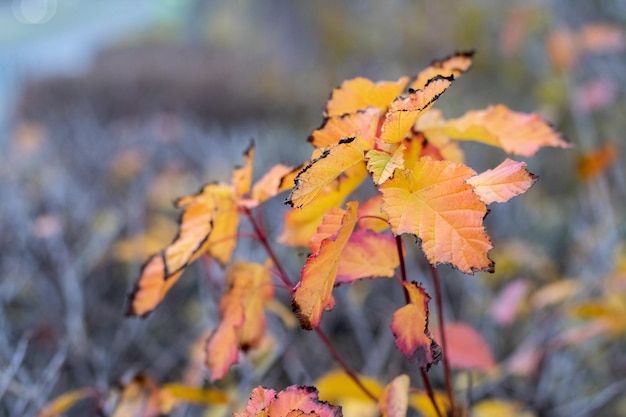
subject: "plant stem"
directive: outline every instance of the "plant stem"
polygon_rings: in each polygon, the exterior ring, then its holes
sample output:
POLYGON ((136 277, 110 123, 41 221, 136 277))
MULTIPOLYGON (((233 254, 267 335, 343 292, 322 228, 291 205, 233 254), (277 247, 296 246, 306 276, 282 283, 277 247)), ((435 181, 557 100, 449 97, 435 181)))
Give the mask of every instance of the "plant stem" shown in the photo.
MULTIPOLYGON (((407 275, 404 257, 403 250, 403 245, 401 236, 395 236, 397 250, 398 252, 400 266, 401 274, 401 280, 403 284, 407 281, 407 275)), ((410 298, 408 290, 403 286, 403 291, 405 299, 406 304, 410 304, 410 298)))
POLYGON ((450 411, 453 417, 455 414, 455 406, 451 380, 452 380, 450 366, 447 355, 447 345, 444 324, 441 289, 437 269, 430 263, 431 274, 435 293, 435 299, 441 337, 442 358, 444 369, 444 377, 446 389, 451 408, 450 411))
POLYGON ((314 329, 318 335, 335 361, 342 367, 344 371, 366 395, 376 402, 379 400, 375 395, 370 392, 360 379, 358 375, 352 370, 332 344, 324 332, 319 328, 314 329))
POLYGON ((250 209, 244 206, 242 209, 244 213, 248 218, 257 236, 259 241, 263 246, 277 269, 279 273, 278 276, 289 289, 293 294, 294 288, 292 284, 270 245, 265 231, 259 224, 256 220, 250 209))
POLYGON ((434 395, 434 392, 431 385, 426 372, 422 367, 419 367, 421 376, 428 396, 429 397, 438 416, 439 417, 443 417, 443 416, 439 408, 434 395))

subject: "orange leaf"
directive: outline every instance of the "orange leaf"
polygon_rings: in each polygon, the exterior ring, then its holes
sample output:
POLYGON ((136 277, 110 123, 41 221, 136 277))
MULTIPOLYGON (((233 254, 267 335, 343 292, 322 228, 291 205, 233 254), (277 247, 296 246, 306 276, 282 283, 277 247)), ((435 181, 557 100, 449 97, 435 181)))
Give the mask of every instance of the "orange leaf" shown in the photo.
POLYGON ((577 38, 578 42, 581 49, 587 52, 613 52, 620 51, 626 48, 626 38, 623 29, 618 26, 601 23, 586 24, 578 33, 577 38))
POLYGON ((381 396, 379 399, 379 408, 382 414, 382 417, 405 417, 407 414, 409 399, 410 378, 405 374, 401 374, 395 378, 385 387, 381 396))
POLYGON ((320 157, 313 160, 310 164, 305 167, 295 179, 296 185, 287 201, 292 207, 299 208, 311 202, 318 195, 333 181, 340 175, 349 169, 364 163, 364 154, 371 146, 363 139, 358 137, 339 140, 339 143, 324 151, 320 157))
POLYGON ((438 75, 446 77, 451 76, 457 78, 465 72, 471 67, 473 59, 474 51, 467 51, 465 52, 458 52, 445 58, 439 60, 435 60, 431 62, 430 66, 420 72, 414 81, 410 84, 410 88, 416 90, 424 88, 430 79, 431 79, 438 75))
POLYGON ((341 253, 346 245, 356 223, 358 202, 349 202, 342 220, 341 227, 333 235, 322 240, 319 251, 309 256, 301 273, 301 281, 297 284, 293 297, 293 308, 300 321, 302 327, 309 330, 319 326, 321 319, 322 312, 333 308, 335 303, 332 293, 339 265, 341 253))
POLYGON ((165 267, 165 263, 162 252, 149 258, 142 268, 142 273, 140 279, 138 280, 128 298, 128 308, 126 314, 130 316, 145 316, 151 312, 164 299, 165 295, 182 274, 183 270, 167 275, 165 267))
POLYGON ((309 242, 309 250, 314 254, 319 252, 322 242, 323 241, 334 235, 341 229, 345 212, 343 209, 337 208, 330 208, 324 215, 315 235, 311 239, 309 242))
POLYGON ((345 283, 349 283, 361 278, 390 277, 394 276, 395 268, 399 265, 399 261, 395 238, 389 234, 382 235, 368 230, 359 230, 351 235, 346 246, 343 250, 339 264, 336 285, 345 283))
POLYGON ((75 403, 79 401, 90 397, 95 398, 99 397, 99 392, 91 388, 85 388, 67 392, 57 397, 39 412, 38 417, 52 417, 63 413, 75 405, 75 403))
POLYGON ((242 197, 250 191, 252 179, 253 162, 255 149, 254 143, 251 143, 244 153, 244 166, 234 169, 232 176, 232 183, 235 190, 235 194, 239 197, 242 197))
POLYGON ((291 188, 293 185, 286 187, 281 187, 284 179, 289 173, 293 171, 293 168, 282 164, 277 164, 270 169, 263 177, 256 182, 252 188, 252 195, 250 199, 244 199, 239 201, 238 204, 249 208, 255 207, 281 192, 291 188))
POLYGON ((242 413, 235 413, 233 417, 295 417, 304 416, 337 417, 341 417, 341 407, 335 406, 319 400, 317 391, 314 387, 300 386, 292 385, 277 393, 273 390, 260 387, 255 388, 246 407, 242 413))
POLYGON ((517 162, 507 158, 507 159, 495 168, 469 178, 467 182, 473 186, 474 190, 485 204, 498 203, 503 203, 518 195, 522 194, 528 190, 536 181, 536 177, 526 169, 526 163, 522 162, 517 162))
POLYGON ((373 143, 376 133, 381 112, 379 108, 372 107, 352 113, 349 113, 325 118, 321 126, 312 133, 308 140, 312 145, 318 148, 327 148, 338 143, 342 139, 358 136, 364 138, 368 143, 373 143))
POLYGON ((496 105, 480 111, 470 111, 460 118, 449 120, 446 125, 445 132, 451 137, 456 139, 473 140, 501 148, 506 152, 524 156, 533 156, 541 147, 548 146, 569 148, 570 144, 566 142, 548 125, 536 114, 527 114, 515 112, 502 105, 496 105))
MULTIPOLYGON (((447 346, 446 354, 452 367, 460 369, 472 369, 481 370, 487 372, 493 370, 496 365, 494 358, 489 347, 480 334, 467 324, 449 322, 444 324, 447 346)), ((438 326, 434 332, 436 340, 441 340, 438 326)))
POLYGON ((400 145, 392 153, 384 152, 373 149, 369 150, 366 154, 367 164, 367 169, 372 175, 373 180, 376 185, 380 185, 386 181, 392 176, 395 169, 404 167, 404 153, 406 149, 405 145, 400 145))
MULTIPOLYGON (((443 128, 446 122, 443 117, 441 111, 437 109, 431 109, 418 118, 413 130, 424 135, 428 146, 434 146, 442 157, 434 159, 444 159, 459 163, 463 163, 464 159, 464 154, 457 141, 450 138, 445 132, 443 128)), ((425 154, 424 150, 421 155, 425 154)), ((409 167, 412 165, 404 165, 409 167)))
POLYGON ((379 108, 385 111, 389 105, 404 89, 408 81, 408 77, 402 77, 397 82, 383 81, 375 83, 362 77, 354 78, 343 82, 340 87, 334 89, 328 102, 325 112, 325 116, 336 116, 348 113, 353 113, 371 106, 379 108))
POLYGON ((616 162, 618 155, 618 147, 613 143, 608 142, 595 149, 585 152, 579 159, 577 168, 578 174, 583 180, 591 180, 597 177, 607 170, 612 165, 616 162))
POLYGON ((330 185, 315 198, 311 204, 299 209, 291 209, 285 213, 284 225, 284 229, 278 241, 286 245, 293 246, 304 246, 308 245, 311 238, 316 232, 318 227, 321 223, 323 217, 329 208, 341 206, 349 194, 360 185, 362 181, 366 178, 367 172, 363 163, 347 171, 345 176, 340 177, 337 185, 330 185))
POLYGON ((206 357, 207 365, 211 372, 211 381, 221 379, 226 373, 232 364, 237 363, 239 349, 246 350, 257 345, 260 341, 265 332, 266 323, 263 308, 264 303, 273 297, 273 288, 268 267, 255 263, 237 262, 227 272, 227 282, 228 290, 223 296, 220 303, 221 321, 218 328, 209 339, 207 343, 207 353, 206 357))
POLYGON ((417 360, 418 365, 424 369, 429 369, 432 364, 439 362, 441 355, 441 351, 439 346, 430 334, 428 327, 429 316, 428 303, 431 298, 421 286, 415 282, 404 282, 404 288, 408 292, 410 299, 410 303, 396 311, 393 316, 391 325, 391 329, 394 335, 397 348, 405 355, 410 362, 417 360))
POLYGON ((160 389, 152 379, 144 375, 138 375, 129 383, 124 386, 121 392, 117 397, 117 400, 113 412, 109 414, 112 417, 125 417, 129 416, 144 417, 155 417, 162 414, 163 401, 162 401, 160 389))
POLYGON ((473 187, 465 182, 476 173, 467 166, 455 164, 449 161, 436 161, 429 157, 423 157, 409 170, 396 170, 394 177, 379 187, 383 195, 383 210, 388 214, 393 234, 411 233, 421 240, 423 250, 431 264, 448 263, 465 273, 471 274, 475 271, 493 271, 493 263, 486 254, 492 246, 483 226, 483 219, 487 212, 486 206, 473 191, 473 187))
POLYGON ((440 96, 453 83, 453 77, 436 76, 427 82, 423 90, 410 90, 408 96, 404 97, 400 97, 392 103, 389 110, 386 114, 384 122, 381 131, 380 139, 387 143, 396 143, 402 141, 407 135, 421 114, 428 110, 431 106, 440 96))

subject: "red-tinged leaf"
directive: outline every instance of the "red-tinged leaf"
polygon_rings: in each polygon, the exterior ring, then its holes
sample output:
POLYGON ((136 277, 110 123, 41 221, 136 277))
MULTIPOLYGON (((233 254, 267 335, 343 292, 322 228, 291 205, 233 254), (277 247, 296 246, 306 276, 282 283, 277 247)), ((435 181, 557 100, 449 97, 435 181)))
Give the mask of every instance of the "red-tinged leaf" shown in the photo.
POLYGON ((341 407, 335 406, 319 400, 317 391, 314 387, 300 386, 293 386, 288 387, 277 393, 273 390, 260 387, 255 388, 246 407, 242 413, 234 413, 234 417, 299 417, 303 416, 338 417, 342 417, 341 407))
POLYGON ((234 170, 232 176, 232 183, 235 190, 235 194, 240 198, 249 193, 252 181, 253 167, 253 162, 255 150, 254 144, 252 142, 244 153, 244 165, 234 170))
POLYGON ((312 203, 302 208, 288 210, 285 214, 284 225, 284 229, 277 241, 290 246, 307 246, 320 225, 325 214, 330 208, 340 207, 346 199, 361 183, 367 176, 367 172, 364 164, 347 171, 347 175, 339 178, 337 184, 331 184, 314 199, 312 203))
POLYGON ((423 90, 410 90, 406 97, 400 97, 392 103, 388 112, 386 113, 385 120, 381 129, 380 139, 384 142, 389 143, 397 143, 403 140, 411 130, 416 121, 422 113, 426 112, 439 97, 453 83, 453 77, 448 77, 436 76, 427 83, 423 90))
POLYGON ((267 410, 269 406, 276 397, 276 391, 272 389, 268 389, 263 387, 255 387, 252 392, 249 400, 244 410, 240 413, 234 413, 234 417, 247 417, 268 416, 268 412, 267 410))
POLYGON ((529 288, 528 282, 524 278, 519 278, 509 283, 501 290, 496 298, 493 302, 491 309, 491 314, 495 322, 502 326, 510 326, 515 320, 515 319, 523 305, 529 288))
POLYGON ((391 153, 380 151, 373 149, 369 150, 366 154, 367 166, 368 171, 372 174, 372 179, 376 185, 380 185, 389 179, 393 174, 395 169, 402 168, 404 167, 404 153, 406 149, 404 145, 400 145, 391 153))
POLYGON ((436 161, 428 157, 423 157, 409 170, 397 170, 394 177, 379 187, 383 195, 383 209, 389 216, 392 232, 397 235, 409 232, 421 240, 422 248, 431 264, 448 263, 465 273, 471 274, 476 271, 493 271, 493 263, 486 255, 492 246, 483 226, 483 219, 487 212, 486 207, 466 181, 476 173, 467 166, 455 164, 449 161, 436 161))
POLYGON ((340 140, 357 136, 362 138, 371 144, 373 144, 376 133, 381 112, 379 108, 373 107, 351 113, 328 117, 324 121, 321 126, 312 133, 308 140, 314 146, 318 148, 328 148, 337 144, 340 140))
POLYGON ((375 232, 380 232, 389 228, 388 217, 386 213, 382 211, 382 195, 378 194, 371 198, 361 205, 359 206, 358 215, 359 221, 358 219, 359 228, 371 230, 375 232))
POLYGON ((293 297, 293 307, 302 327, 309 330, 319 326, 323 310, 330 310, 334 307, 335 301, 332 295, 332 290, 334 286, 342 251, 346 245, 356 223, 358 202, 348 202, 341 226, 337 232, 322 241, 319 251, 309 256, 301 273, 301 279, 296 287, 293 297))
MULTIPOLYGON (((473 369, 488 372, 494 369, 496 365, 494 358, 489 347, 480 334, 467 324, 461 323, 448 322, 444 324, 444 329, 446 337, 447 347, 445 352, 452 367, 460 369, 473 369)), ((437 327, 434 332, 436 340, 441 340, 441 335, 439 332, 439 327, 437 327)))
POLYGON ((587 82, 575 90, 573 99, 572 99, 574 108, 579 112, 586 113, 609 106, 617 99, 619 92, 619 87, 616 82, 609 79, 601 78, 587 82))
POLYGON ((384 111, 388 108, 389 104, 403 91, 408 81, 408 77, 402 77, 397 82, 383 81, 375 83, 362 77, 354 78, 343 82, 340 87, 334 89, 328 102, 325 112, 325 116, 336 116, 355 112, 370 107, 376 107, 384 111))
POLYGON ((61 414, 73 407, 77 402, 87 398, 98 398, 100 395, 97 390, 90 388, 84 388, 67 392, 61 395, 56 398, 42 409, 37 416, 40 417, 53 417, 61 414))
POLYGON ((255 263, 237 262, 227 272, 227 282, 228 290, 223 296, 220 303, 221 321, 219 326, 207 343, 207 353, 206 357, 207 365, 211 372, 211 381, 222 379, 232 364, 237 363, 239 349, 246 350, 257 345, 260 341, 265 332, 266 323, 263 308, 264 303, 273 297, 273 290, 268 265, 264 266, 255 263))
POLYGON ((409 396, 410 380, 409 376, 405 374, 401 374, 392 380, 384 389, 382 394, 379 399, 379 407, 382 417, 406 417, 409 403, 409 396))
POLYGON ((614 52, 626 49, 626 38, 623 27, 602 23, 592 23, 584 26, 577 34, 577 41, 580 48, 586 52, 594 52, 598 53, 607 52, 614 52))
POLYGON ((415 80, 409 84, 411 88, 415 90, 422 89, 425 87, 429 80, 439 75, 447 77, 450 76, 457 78, 472 67, 474 51, 466 51, 464 52, 458 52, 442 59, 432 61, 429 67, 419 73, 415 80))
POLYGON ((445 133, 454 139, 473 140, 501 148, 506 152, 524 156, 533 156, 541 147, 548 146, 564 148, 569 148, 570 144, 566 142, 548 125, 536 114, 527 114, 514 112, 502 105, 495 105, 479 111, 470 111, 460 118, 447 121, 445 133))
POLYGON ((410 297, 410 303, 395 312, 390 326, 396 340, 396 346, 405 356, 411 362, 417 361, 418 365, 423 369, 429 369, 432 364, 438 362, 441 356, 441 352, 440 348, 431 335, 428 326, 428 317, 429 313, 428 304, 430 297, 420 285, 414 282, 409 283, 405 281, 404 286, 410 297))
POLYGON ((347 244, 343 250, 339 264, 336 285, 353 282, 358 279, 364 278, 385 277, 394 277, 395 268, 399 265, 399 260, 395 238, 389 234, 379 234, 365 229, 354 232, 350 237, 347 244))
POLYGON ((343 139, 337 144, 322 153, 322 155, 314 160, 302 170, 295 180, 296 185, 288 199, 287 203, 296 208, 303 207, 312 201, 330 184, 338 177, 348 170, 358 165, 364 165, 364 154, 370 147, 366 140, 359 137, 343 139))
POLYGON ((534 184, 537 178, 526 169, 526 163, 514 161, 508 158, 495 168, 469 178, 467 182, 474 187, 474 190, 485 204, 498 203, 506 202, 512 198, 525 192, 534 184))
POLYGON ((170 275, 167 275, 164 262, 163 253, 151 256, 142 269, 141 277, 135 285, 133 290, 129 295, 128 308, 126 314, 130 316, 145 316, 160 304, 169 290, 181 276, 183 271, 181 270, 170 275))

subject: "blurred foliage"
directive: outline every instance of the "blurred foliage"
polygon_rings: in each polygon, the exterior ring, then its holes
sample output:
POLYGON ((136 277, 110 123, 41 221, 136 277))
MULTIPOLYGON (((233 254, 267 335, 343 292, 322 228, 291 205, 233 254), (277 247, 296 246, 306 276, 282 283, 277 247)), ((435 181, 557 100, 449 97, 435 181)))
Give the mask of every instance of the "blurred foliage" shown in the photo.
MULTIPOLYGON (((457 373, 456 387, 477 405, 473 415, 493 415, 503 409, 530 410, 538 416, 626 416, 624 341, 624 209, 626 186, 623 163, 626 101, 626 4, 618 0, 575 2, 564 0, 523 2, 455 1, 337 1, 296 2, 239 0, 228 2, 185 1, 175 5, 176 15, 124 37, 100 51, 84 73, 28 80, 23 85, 9 126, 2 130, 0 251, 0 415, 34 416, 59 394, 92 387, 104 399, 121 380, 128 386, 141 371, 149 374, 155 388, 181 381, 200 388, 208 386, 198 349, 217 322, 221 270, 203 263, 187 272, 156 313, 145 321, 123 319, 124 300, 146 254, 171 239, 176 212, 169 202, 211 180, 226 180, 251 137, 257 141, 259 172, 275 163, 298 164, 308 155, 306 136, 321 122, 320 111, 332 87, 349 78, 396 79, 456 50, 476 48, 476 65, 439 103, 448 118, 498 101, 521 111, 538 111, 576 146, 572 151, 544 150, 528 164, 541 179, 525 197, 496 210, 485 219, 495 245, 496 274, 473 278, 442 270, 447 296, 446 318, 471 323, 487 340, 500 367, 496 374, 457 373), (494 304, 511 307, 494 314, 494 304)), ((372 284, 338 291, 338 310, 328 315, 327 331, 354 368, 383 382, 409 368, 393 350, 393 338, 386 322, 398 297, 372 284), (363 317, 377 327, 363 328, 363 317)), ((233 376, 220 383, 240 410, 251 388, 259 382, 278 388, 291 383, 311 383, 333 366, 322 347, 306 333, 286 331, 279 317, 269 317, 276 342, 260 355, 243 362, 233 376)), ((495 166, 501 152, 465 146, 468 162, 479 170, 495 166)), ((227 407, 178 406, 171 415, 227 415, 227 407)), ((278 201, 265 209, 266 226, 277 235, 282 207, 278 201)), ((85 398, 67 415, 90 415, 105 405, 85 398)), ((291 271, 298 271, 303 255, 281 250, 291 271)), ((255 257, 256 245, 240 247, 240 254, 255 257)), ((425 266, 420 255, 409 257, 414 267, 425 266)), ((438 389, 442 381, 436 369, 433 373, 438 389)))

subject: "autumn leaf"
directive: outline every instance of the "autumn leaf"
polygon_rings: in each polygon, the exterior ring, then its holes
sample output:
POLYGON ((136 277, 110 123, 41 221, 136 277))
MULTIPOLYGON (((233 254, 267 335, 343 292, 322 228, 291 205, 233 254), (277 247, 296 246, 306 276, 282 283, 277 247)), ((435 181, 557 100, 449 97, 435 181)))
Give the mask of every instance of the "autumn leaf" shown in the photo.
MULTIPOLYGON (((310 330, 319 326, 321 319, 322 312, 333 308, 335 303, 332 293, 338 270, 341 254, 353 230, 357 220, 357 214, 358 202, 348 202, 339 228, 336 233, 322 240, 318 251, 309 256, 301 272, 301 278, 295 289, 293 296, 293 308, 300 321, 302 327, 310 330)), ((335 212, 330 215, 335 217, 335 212)))
MULTIPOLYGON (((469 369, 480 370, 486 372, 492 371, 496 366, 494 358, 488 345, 479 333, 467 324, 458 322, 447 322, 443 325, 446 337, 446 349, 445 354, 447 357, 451 367, 459 369, 469 369)), ((434 337, 438 340, 442 340, 438 327, 433 331, 434 337)))
POLYGON ((474 51, 467 51, 463 52, 458 52, 445 58, 432 61, 430 65, 419 73, 414 81, 410 83, 410 88, 417 90, 422 89, 425 87, 429 80, 439 75, 446 77, 453 76, 455 79, 471 68, 473 60, 474 51))
POLYGON ((491 399, 487 400, 483 400, 472 407, 471 414, 474 417, 535 417, 535 414, 529 411, 525 411, 523 405, 516 402, 499 399, 491 399))
POLYGON ((255 150, 254 144, 252 142, 244 153, 244 166, 234 169, 232 176, 232 182, 235 193, 238 197, 241 197, 248 193, 249 193, 252 181, 253 169, 253 162, 255 150))
POLYGON ((358 187, 367 176, 367 172, 364 164, 358 165, 346 172, 346 175, 340 177, 335 184, 330 184, 319 194, 315 198, 311 203, 299 209, 290 209, 285 213, 282 232, 278 239, 281 244, 292 246, 308 246, 311 238, 316 234, 317 229, 321 223, 323 217, 328 209, 342 206, 347 197, 358 187))
POLYGON ((311 202, 332 182, 340 175, 357 165, 364 164, 364 154, 371 146, 366 140, 360 137, 354 137, 341 140, 335 145, 323 152, 321 156, 315 159, 301 171, 295 179, 295 186, 287 201, 292 207, 299 208, 304 206, 311 202))
POLYGON ((507 158, 507 159, 495 168, 474 176, 468 179, 467 183, 473 186, 474 190, 485 204, 498 203, 506 202, 513 197, 524 193, 533 185, 537 178, 533 174, 528 172, 524 162, 517 162, 507 158))
POLYGON ((585 152, 580 158, 577 165, 577 173, 581 179, 589 181, 598 177, 617 161, 618 157, 619 149, 614 143, 607 142, 596 148, 585 152))
POLYGON ((158 416, 164 412, 164 405, 161 399, 160 390, 157 384, 150 378, 144 375, 138 375, 131 381, 122 387, 120 394, 110 393, 106 402, 116 403, 110 407, 113 411, 110 414, 111 417, 125 417, 129 416, 146 417, 154 417, 158 416))
POLYGON ((353 282, 358 279, 364 278, 385 277, 394 277, 395 268, 399 265, 399 258, 395 239, 392 235, 375 233, 370 230, 365 229, 354 232, 350 237, 345 247, 342 251, 337 274, 336 285, 353 282))
POLYGON ((239 413, 234 413, 234 417, 292 417, 307 416, 330 417, 342 417, 341 408, 319 400, 317 391, 314 387, 300 386, 292 385, 277 393, 274 390, 261 387, 258 387, 253 390, 249 401, 243 412, 239 413))
POLYGON ((379 399, 379 408, 383 417, 405 417, 407 413, 409 401, 409 396, 410 380, 409 376, 405 374, 401 374, 392 380, 384 389, 382 394, 379 399))
POLYGON ((426 112, 441 95, 453 83, 453 77, 436 76, 427 82, 423 90, 410 90, 408 96, 397 98, 391 105, 389 110, 386 114, 381 130, 380 141, 388 143, 397 143, 403 140, 411 130, 416 121, 422 113, 426 112))
POLYGON ((211 370, 211 381, 219 380, 224 376, 232 364, 237 363, 240 349, 246 350, 256 346, 264 334, 266 325, 263 307, 265 302, 273 297, 273 288, 269 271, 269 266, 246 262, 237 262, 227 272, 226 283, 228 288, 220 302, 221 321, 218 327, 208 340, 206 350, 207 367, 211 370))
POLYGON ((371 107, 352 113, 348 113, 325 118, 321 126, 312 133, 308 140, 312 145, 318 148, 327 148, 338 143, 339 140, 357 136, 363 138, 366 142, 373 143, 375 137, 381 112, 380 108, 371 107))
POLYGON ((375 184, 379 185, 391 178, 395 169, 404 167, 404 153, 406 149, 405 145, 400 145, 392 153, 384 152, 373 149, 369 150, 366 154, 365 157, 367 161, 367 169, 372 174, 372 178, 375 184))
POLYGON ((429 157, 423 157, 409 170, 397 170, 393 178, 378 187, 383 196, 383 209, 388 215, 393 233, 397 235, 408 233, 415 235, 421 242, 423 251, 431 264, 448 263, 465 273, 471 274, 476 271, 493 271, 493 263, 486 254, 492 246, 483 226, 483 219, 487 212, 485 205, 466 181, 476 173, 471 168, 448 161, 436 161, 429 157))
POLYGON ((403 91, 409 79, 405 77, 400 78, 397 82, 383 81, 375 83, 362 77, 344 81, 341 86, 333 90, 325 111, 325 116, 337 116, 349 113, 353 113, 371 106, 376 107, 384 111, 388 108, 389 104, 403 91))
POLYGON ((445 133, 452 138, 462 140, 473 140, 501 148, 506 152, 524 156, 533 156, 541 147, 550 146, 564 148, 569 148, 571 145, 565 141, 547 124, 536 114, 528 114, 515 112, 502 105, 491 106, 484 110, 467 112, 463 117, 447 121, 445 129, 445 133))
POLYGON ((439 346, 430 334, 428 326, 428 317, 429 313, 428 304, 430 297, 420 285, 414 282, 405 282, 403 285, 409 295, 410 303, 396 311, 393 316, 391 328, 395 338, 397 347, 405 356, 411 362, 417 361, 418 365, 424 369, 429 369, 432 364, 438 362, 441 357, 441 351, 439 346))

